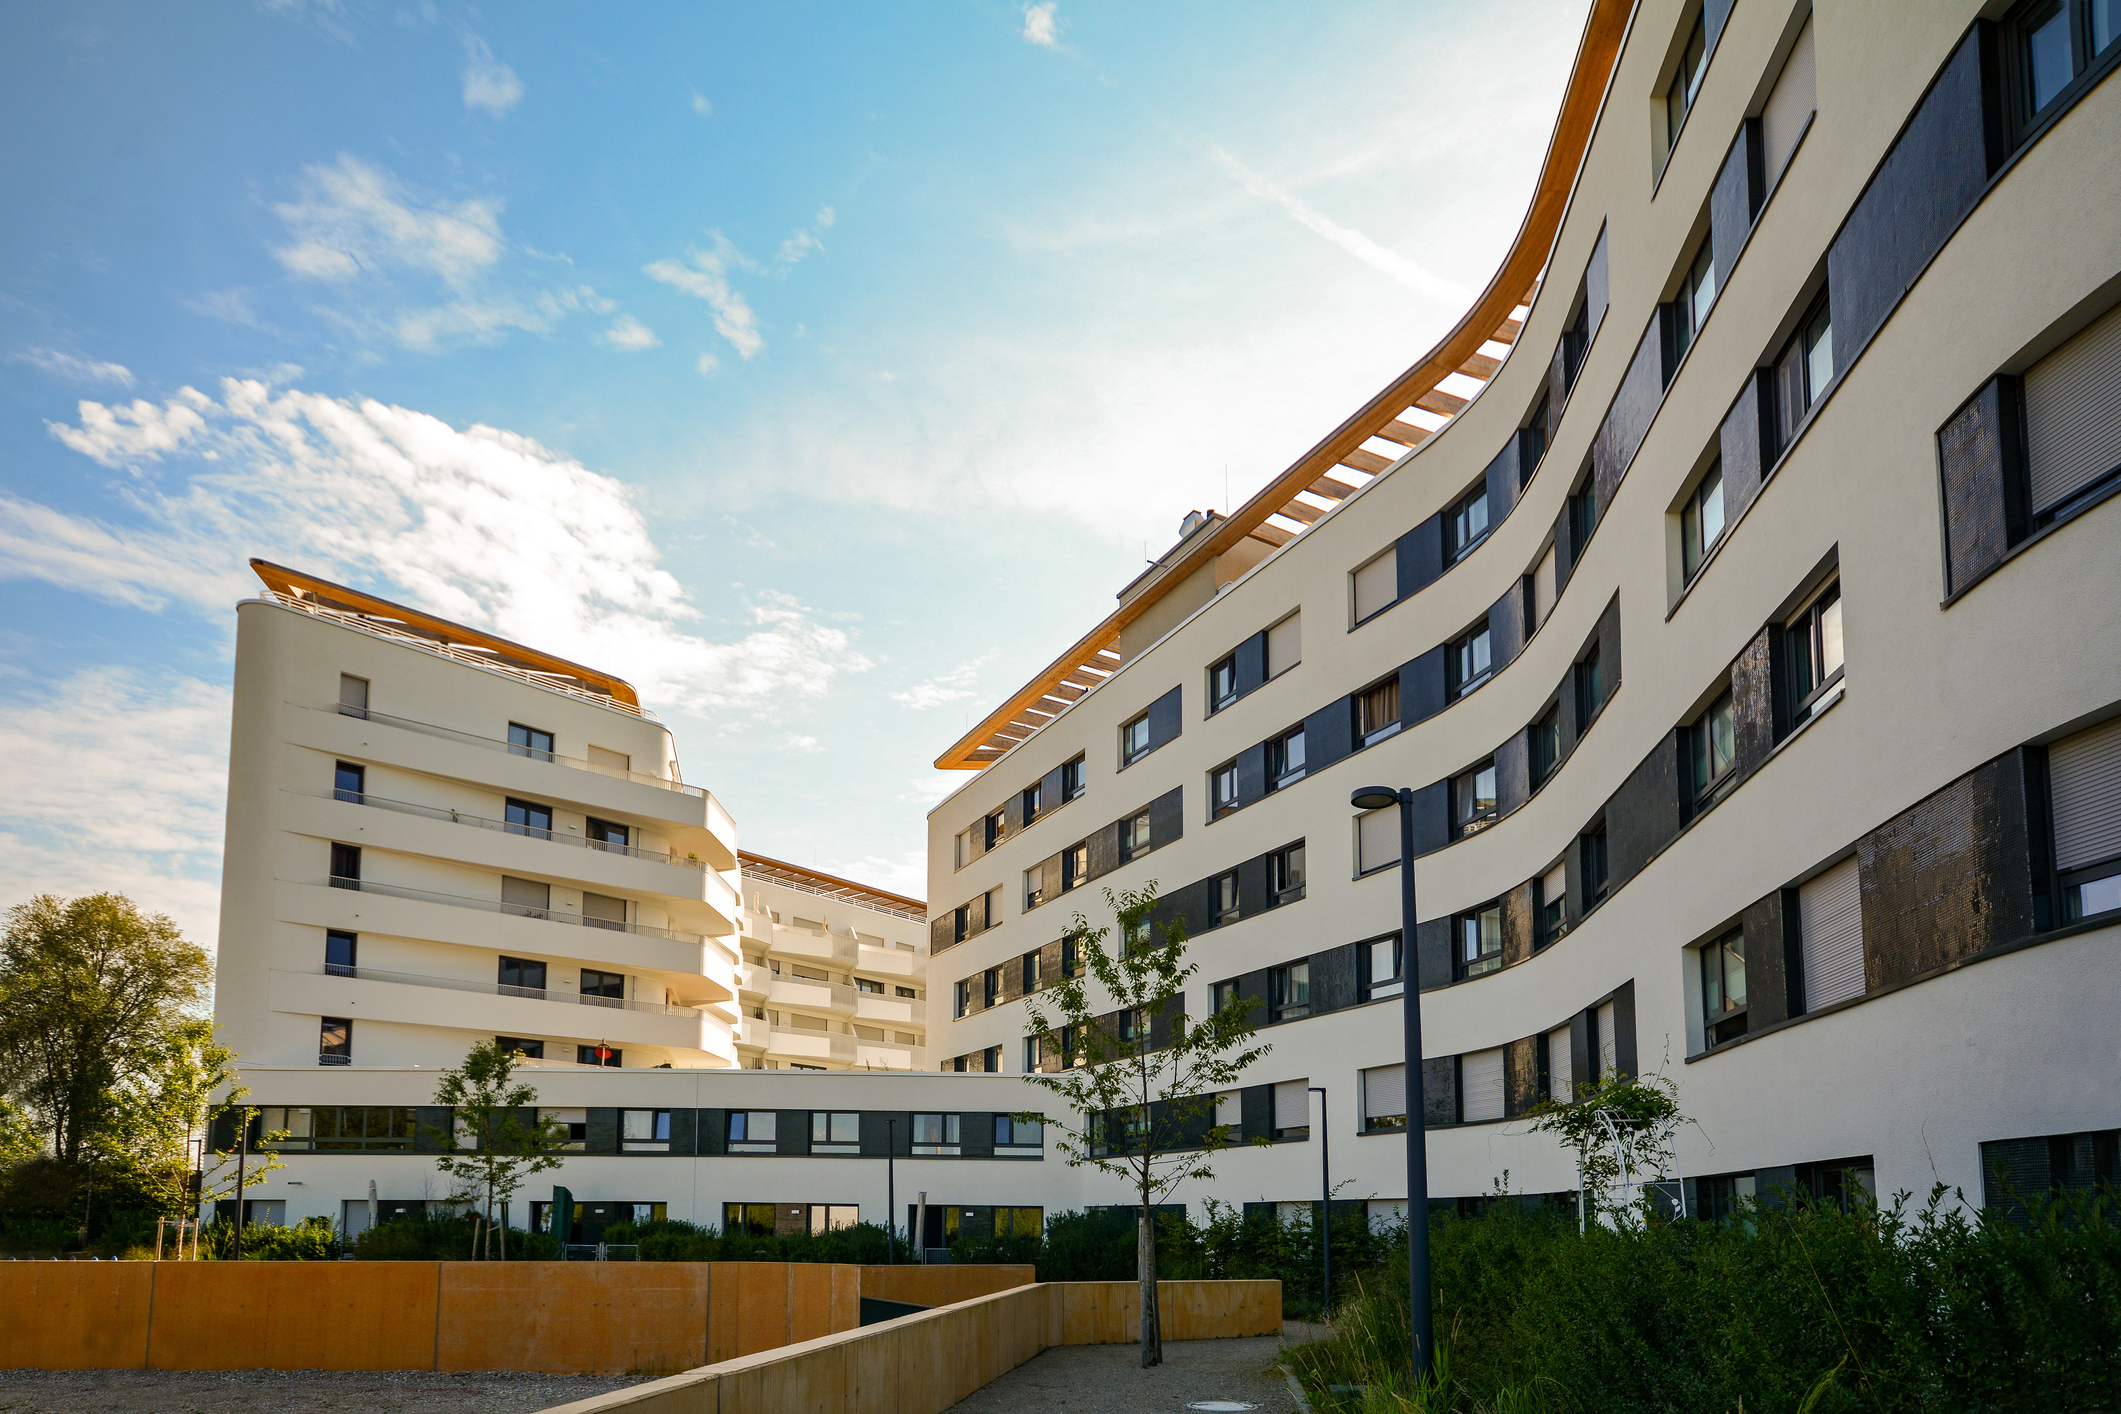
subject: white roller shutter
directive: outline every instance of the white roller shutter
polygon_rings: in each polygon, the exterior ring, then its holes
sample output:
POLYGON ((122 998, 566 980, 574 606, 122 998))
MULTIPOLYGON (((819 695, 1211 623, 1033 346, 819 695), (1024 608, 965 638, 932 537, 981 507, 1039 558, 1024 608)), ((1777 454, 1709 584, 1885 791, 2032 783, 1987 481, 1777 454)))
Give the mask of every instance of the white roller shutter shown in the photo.
POLYGON ((2032 510, 2037 514, 2046 511, 2121 465, 2121 308, 2109 313, 2029 370, 2023 378, 2032 510))
POLYGON ((1270 628, 1268 632, 1266 674, 1271 678, 1296 665, 1301 659, 1301 619, 1299 614, 1292 614, 1270 628))
POLYGON ((1541 879, 1541 900, 1543 904, 1549 904, 1566 899, 1566 863, 1557 865, 1541 879))
POLYGON ((1815 64, 1813 23, 1807 19, 1764 107, 1761 121, 1767 187, 1772 190, 1815 108, 1815 64))
POLYGON ((1276 1084, 1274 1091, 1274 1126, 1277 1130, 1308 1127, 1309 1122, 1308 1097, 1308 1079, 1299 1079, 1276 1084))
POLYGON ((1399 820, 1399 806, 1395 805, 1385 809, 1358 816, 1358 868, 1360 873, 1367 873, 1399 862, 1401 847, 1399 820))
POLYGON ((1806 1012, 1861 995, 1866 987, 1862 940, 1860 878, 1856 856, 1851 856, 1801 887, 1799 895, 1806 1012))
POLYGON ((2049 750, 2049 770, 2057 869, 2066 872, 2121 855, 2121 718, 2055 743, 2049 750))
POLYGON ((1394 1118, 1404 1119, 1408 1114, 1406 1098, 1406 1068, 1403 1063, 1367 1069, 1362 1072, 1364 1115, 1366 1120, 1394 1118))
POLYGON ((1242 1125, 1242 1114, 1241 1093, 1237 1091, 1219 1092, 1216 1098, 1214 1123, 1219 1126, 1229 1126, 1234 1130, 1242 1125))
POLYGON ((1549 1096, 1554 1103, 1561 1104, 1571 1103, 1576 1099, 1573 1080, 1570 1028, 1562 1027, 1550 1033, 1548 1038, 1549 1096))
POLYGON ((1594 1063, 1596 1074, 1589 1079, 1596 1081, 1614 1072, 1618 1064, 1616 1035, 1617 1010, 1615 1002, 1607 1001, 1598 1007, 1595 1016, 1596 1026, 1594 1063))
POLYGON ((1505 1111, 1504 1051, 1497 1049, 1463 1055, 1461 1063, 1463 1118, 1466 1122, 1502 1119, 1505 1111))
POLYGON ((1353 576, 1354 614, 1356 622, 1360 622, 1397 601, 1396 547, 1355 571, 1353 576))

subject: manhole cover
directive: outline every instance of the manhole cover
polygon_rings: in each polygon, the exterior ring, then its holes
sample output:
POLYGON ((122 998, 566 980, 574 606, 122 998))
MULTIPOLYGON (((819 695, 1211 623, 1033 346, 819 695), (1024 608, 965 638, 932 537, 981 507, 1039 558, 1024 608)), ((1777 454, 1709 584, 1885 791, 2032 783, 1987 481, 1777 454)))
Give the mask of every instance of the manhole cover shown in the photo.
POLYGON ((1246 1411, 1256 1410, 1259 1406, 1253 1403, 1224 1400, 1205 1400, 1190 1403, 1185 1407, 1206 1414, 1242 1414, 1246 1411))

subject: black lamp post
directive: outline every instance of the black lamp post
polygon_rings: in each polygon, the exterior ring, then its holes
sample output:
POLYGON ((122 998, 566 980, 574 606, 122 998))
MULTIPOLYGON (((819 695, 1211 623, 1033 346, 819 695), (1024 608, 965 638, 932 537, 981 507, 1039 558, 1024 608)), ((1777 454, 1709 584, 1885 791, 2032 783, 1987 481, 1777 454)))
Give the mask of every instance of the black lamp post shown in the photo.
POLYGON ((1330 1131, 1327 1107, 1327 1091, 1325 1087, 1308 1087, 1312 1092, 1320 1095, 1320 1122, 1322 1191, 1321 1228, 1323 1295, 1326 1317, 1330 1320, 1331 1306, 1330 1227, 1330 1208, 1331 1194, 1329 1149, 1330 1131))
POLYGON ((895 1172, 895 1117, 887 1121, 887 1205, 886 1209, 887 1249, 887 1264, 896 1264, 895 1172))
POLYGON ((1433 1368, 1434 1352, 1428 1209, 1428 1189, 1418 964, 1412 803, 1415 795, 1410 789, 1372 786, 1353 791, 1350 804, 1358 810, 1370 811, 1399 806, 1401 876, 1403 1041, 1406 1067, 1408 1219, 1413 1372, 1417 1382, 1428 1378, 1433 1368))

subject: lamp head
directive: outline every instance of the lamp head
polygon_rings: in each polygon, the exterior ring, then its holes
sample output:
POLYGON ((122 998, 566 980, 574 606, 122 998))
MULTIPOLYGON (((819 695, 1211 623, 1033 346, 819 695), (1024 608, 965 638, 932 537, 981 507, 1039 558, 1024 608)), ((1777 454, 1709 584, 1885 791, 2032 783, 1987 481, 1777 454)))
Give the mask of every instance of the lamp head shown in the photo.
POLYGON ((1396 789, 1380 786, 1366 786, 1351 793, 1351 805, 1358 809, 1368 811, 1387 808, 1399 803, 1399 793, 1396 789))

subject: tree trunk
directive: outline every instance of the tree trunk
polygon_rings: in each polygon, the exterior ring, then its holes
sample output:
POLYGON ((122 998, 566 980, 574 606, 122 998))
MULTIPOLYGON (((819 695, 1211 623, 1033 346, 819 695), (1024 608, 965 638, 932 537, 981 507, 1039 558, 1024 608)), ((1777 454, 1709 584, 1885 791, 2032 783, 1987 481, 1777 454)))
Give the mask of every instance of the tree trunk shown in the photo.
POLYGON ((1161 1348, 1160 1315, 1157 1296, 1157 1274, 1153 1209, 1145 1195, 1138 1221, 1138 1270, 1141 1288, 1140 1303, 1141 1364, 1144 1369, 1160 1365, 1162 1353, 1161 1348))

